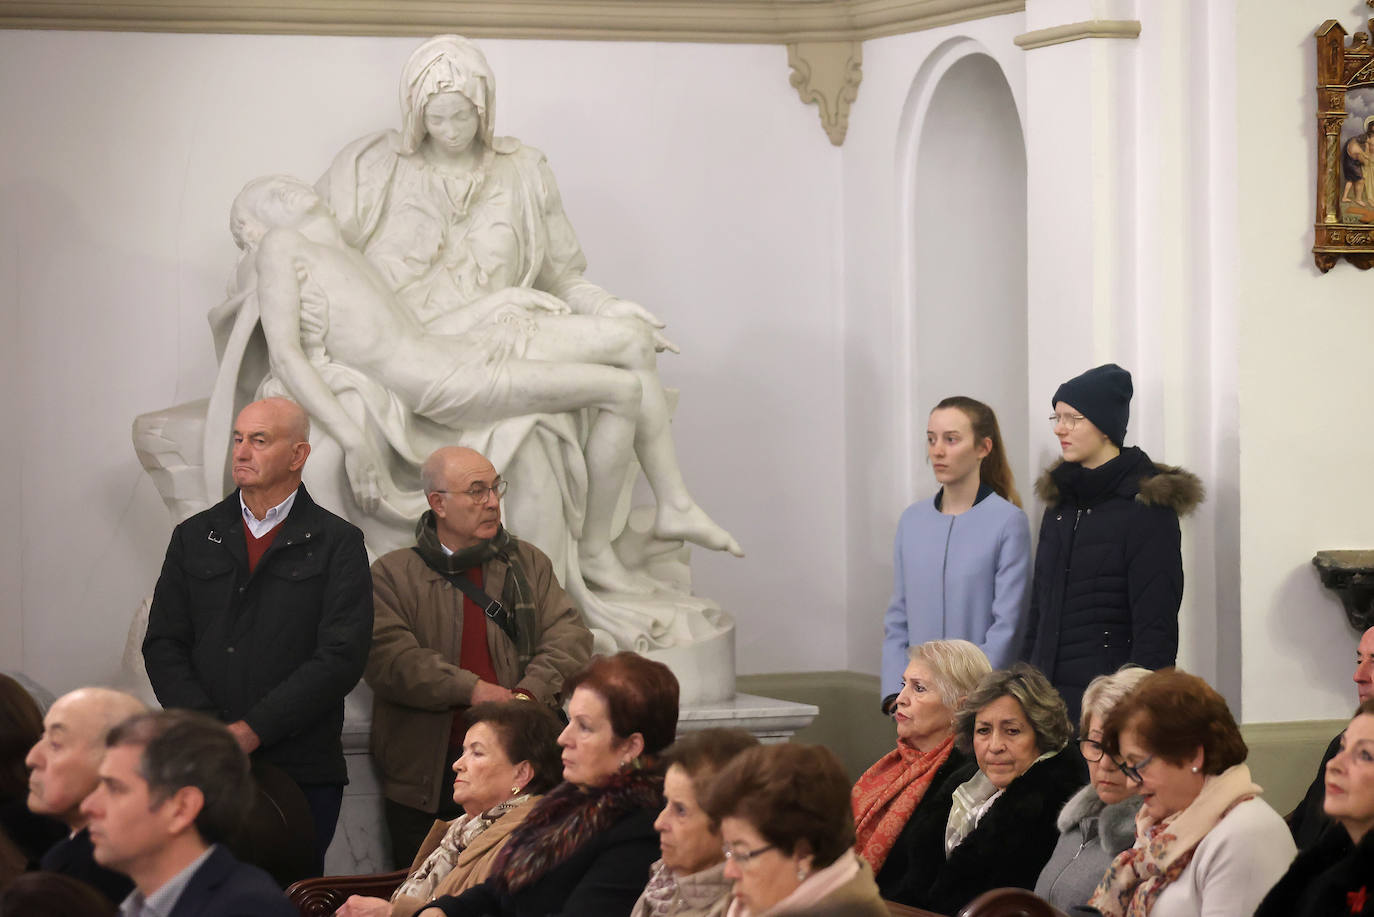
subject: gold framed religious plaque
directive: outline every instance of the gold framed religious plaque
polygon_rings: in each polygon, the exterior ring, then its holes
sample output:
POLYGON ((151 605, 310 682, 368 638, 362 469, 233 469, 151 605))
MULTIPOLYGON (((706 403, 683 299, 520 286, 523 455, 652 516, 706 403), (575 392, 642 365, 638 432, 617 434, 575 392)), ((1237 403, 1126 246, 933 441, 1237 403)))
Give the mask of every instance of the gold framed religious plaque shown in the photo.
POLYGON ((1374 266, 1374 46, 1371 42, 1374 20, 1347 40, 1346 30, 1335 20, 1327 20, 1316 33, 1317 55, 1317 201, 1313 252, 1316 265, 1324 274, 1343 258, 1363 270, 1374 266))

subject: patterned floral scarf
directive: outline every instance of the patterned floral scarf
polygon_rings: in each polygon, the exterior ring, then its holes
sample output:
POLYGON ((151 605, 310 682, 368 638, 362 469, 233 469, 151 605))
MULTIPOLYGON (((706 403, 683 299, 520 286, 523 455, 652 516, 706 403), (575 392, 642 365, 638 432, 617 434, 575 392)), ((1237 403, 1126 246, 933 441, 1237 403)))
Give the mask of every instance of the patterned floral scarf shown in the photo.
POLYGON ((875 874, 881 870, 899 835, 928 790, 936 773, 952 753, 953 739, 952 735, 935 748, 924 754, 899 741, 895 750, 882 757, 861 776, 851 791, 851 802, 856 825, 856 849, 870 864, 875 874))
POLYGON ((436 887, 454 868, 461 854, 482 833, 510 810, 525 803, 531 798, 529 794, 523 794, 504 801, 479 815, 465 815, 455 820, 444 835, 439 845, 420 866, 391 896, 393 903, 402 895, 425 900, 433 898, 436 887))
POLYGON ((663 777, 655 768, 623 771, 616 774, 605 784, 597 787, 584 787, 564 782, 545 796, 512 835, 493 865, 491 881, 499 892, 516 892, 527 887, 564 862, 599 834, 609 829, 626 815, 640 809, 656 811, 663 807, 663 777))
POLYGON ((1237 764, 1219 775, 1207 777, 1199 794, 1187 807, 1155 823, 1143 807, 1137 815, 1137 843, 1116 857, 1088 903, 1107 917, 1147 917, 1161 892, 1179 876, 1191 861, 1198 844, 1236 805, 1261 793, 1261 788, 1253 783, 1247 765, 1237 764))

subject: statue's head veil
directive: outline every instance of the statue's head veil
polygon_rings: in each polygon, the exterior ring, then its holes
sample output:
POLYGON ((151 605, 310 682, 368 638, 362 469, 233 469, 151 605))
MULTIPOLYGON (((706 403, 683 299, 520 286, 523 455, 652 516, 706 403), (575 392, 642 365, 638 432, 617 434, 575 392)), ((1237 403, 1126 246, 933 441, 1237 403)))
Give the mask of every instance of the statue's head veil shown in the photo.
POLYGON ((424 122, 424 106, 432 95, 445 92, 459 92, 477 108, 479 120, 479 137, 488 149, 492 148, 494 125, 494 78, 487 60, 474 43, 458 35, 447 34, 433 37, 425 42, 411 55, 404 68, 400 88, 402 119, 402 151, 408 154, 417 150, 426 133, 424 122))

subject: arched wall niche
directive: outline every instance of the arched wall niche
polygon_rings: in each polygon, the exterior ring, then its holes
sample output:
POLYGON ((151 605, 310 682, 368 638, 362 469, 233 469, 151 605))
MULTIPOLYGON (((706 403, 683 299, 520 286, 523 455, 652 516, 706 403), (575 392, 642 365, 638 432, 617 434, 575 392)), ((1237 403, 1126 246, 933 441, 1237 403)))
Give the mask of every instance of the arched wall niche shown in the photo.
POLYGON ((1025 496, 1033 479, 1028 450, 1032 413, 1027 397, 1027 164, 1021 112, 1001 66, 979 42, 961 36, 938 46, 918 70, 904 108, 898 146, 902 220, 903 318, 899 364, 904 367, 908 457, 907 480, 917 497, 932 494, 936 486, 925 464, 925 421, 931 407, 943 397, 962 393, 986 402, 996 410, 1018 487, 1025 496))

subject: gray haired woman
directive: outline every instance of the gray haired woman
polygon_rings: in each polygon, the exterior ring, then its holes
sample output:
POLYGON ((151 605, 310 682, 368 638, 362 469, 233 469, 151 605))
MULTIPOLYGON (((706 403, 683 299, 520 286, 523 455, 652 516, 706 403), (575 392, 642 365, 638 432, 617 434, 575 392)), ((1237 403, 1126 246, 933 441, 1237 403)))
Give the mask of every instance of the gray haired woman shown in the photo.
POLYGON ((1034 889, 1036 893, 1065 912, 1088 901, 1114 858, 1135 843, 1135 818, 1141 804, 1138 785, 1131 783, 1102 747, 1103 725, 1111 711, 1151 670, 1128 665, 1112 674, 1095 677, 1084 693, 1079 749, 1088 767, 1091 783, 1074 795, 1059 813, 1060 838, 1034 889))
POLYGON ((955 725, 956 740, 964 749, 972 749, 979 771, 956 789, 946 827, 944 848, 919 870, 929 878, 927 887, 916 896, 915 906, 952 915, 981 893, 999 887, 1032 888, 1059 836, 1055 816, 1082 783, 1078 754, 1066 749, 1073 730, 1062 699, 1039 670, 1023 662, 1006 669, 987 674, 960 708, 955 725))

